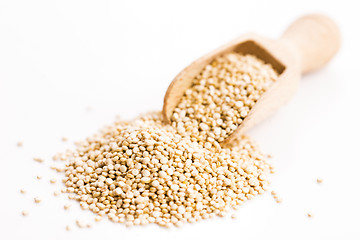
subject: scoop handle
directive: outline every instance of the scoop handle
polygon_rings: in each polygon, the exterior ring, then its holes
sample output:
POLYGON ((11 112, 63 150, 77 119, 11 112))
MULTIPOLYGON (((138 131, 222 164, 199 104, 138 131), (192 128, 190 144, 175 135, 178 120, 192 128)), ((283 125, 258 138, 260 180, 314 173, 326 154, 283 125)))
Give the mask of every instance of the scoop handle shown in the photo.
POLYGON ((298 55, 301 65, 301 70, 303 74, 316 70, 325 65, 337 52, 340 46, 340 32, 338 27, 332 19, 324 15, 318 14, 312 14, 301 17, 290 25, 280 38, 293 46, 298 55))

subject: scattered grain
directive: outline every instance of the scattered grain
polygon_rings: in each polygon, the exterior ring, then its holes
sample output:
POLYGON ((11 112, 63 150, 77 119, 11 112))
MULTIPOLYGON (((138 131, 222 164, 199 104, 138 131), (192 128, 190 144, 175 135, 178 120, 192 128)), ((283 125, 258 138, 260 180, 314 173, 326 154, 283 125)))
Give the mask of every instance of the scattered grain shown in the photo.
POLYGON ((88 225, 87 224, 80 220, 76 220, 76 225, 80 228, 84 228, 88 225))
POLYGON ((283 201, 281 197, 279 197, 277 193, 275 191, 271 191, 271 194, 276 202, 277 203, 282 203, 282 201, 283 201))
POLYGON ((44 159, 43 158, 35 157, 32 159, 37 162, 42 163, 44 162, 44 159))
POLYGON ((28 216, 29 214, 30 213, 26 210, 23 210, 22 213, 23 216, 28 216))
POLYGON ((65 211, 66 210, 70 209, 71 205, 72 204, 65 204, 64 207, 65 211))

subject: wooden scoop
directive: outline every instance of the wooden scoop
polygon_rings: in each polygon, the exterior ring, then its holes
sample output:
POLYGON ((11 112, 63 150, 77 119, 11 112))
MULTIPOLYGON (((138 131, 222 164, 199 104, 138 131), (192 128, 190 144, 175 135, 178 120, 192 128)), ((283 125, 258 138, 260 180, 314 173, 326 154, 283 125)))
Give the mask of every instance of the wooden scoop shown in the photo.
POLYGON ((338 50, 340 45, 340 35, 338 27, 331 19, 326 16, 318 14, 311 14, 300 18, 293 23, 285 32, 280 39, 275 40, 252 34, 246 34, 198 59, 183 70, 176 76, 169 86, 164 99, 163 114, 165 121, 169 123, 171 115, 187 89, 191 87, 194 77, 208 64, 218 57, 231 52, 246 54, 251 54, 272 65, 275 70, 279 73, 279 80, 273 83, 270 87, 260 98, 252 108, 247 116, 234 132, 221 143, 223 145, 227 144, 264 119, 289 100, 295 93, 301 75, 317 69, 325 65, 335 54, 338 50))

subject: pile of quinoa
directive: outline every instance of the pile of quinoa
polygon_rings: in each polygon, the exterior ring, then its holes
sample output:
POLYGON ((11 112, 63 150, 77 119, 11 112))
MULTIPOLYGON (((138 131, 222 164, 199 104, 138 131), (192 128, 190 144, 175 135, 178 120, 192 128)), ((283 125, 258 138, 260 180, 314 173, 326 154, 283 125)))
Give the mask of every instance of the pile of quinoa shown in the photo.
POLYGON ((187 89, 171 116, 172 126, 176 128, 179 133, 183 135, 190 135, 204 143, 205 147, 209 148, 213 145, 217 146, 232 133, 242 122, 260 97, 278 78, 278 74, 269 63, 268 65, 258 58, 252 55, 245 55, 234 53, 230 53, 216 59, 205 67, 194 79, 191 87, 187 89))
POLYGON ((268 176, 272 171, 272 167, 254 142, 246 136, 242 136, 229 148, 221 147, 220 143, 241 123, 257 100, 276 78, 277 74, 271 67, 252 55, 229 54, 217 59, 206 67, 194 80, 193 86, 188 90, 180 101, 171 118, 172 123, 166 126, 159 112, 145 114, 131 121, 117 121, 93 136, 78 144, 76 149, 54 157, 66 161, 64 182, 66 187, 65 192, 70 193, 70 197, 79 201, 82 208, 90 210, 99 216, 107 215, 111 221, 125 223, 127 226, 154 223, 167 227, 181 225, 185 222, 191 223, 216 216, 223 216, 232 208, 237 209, 243 202, 265 192, 269 184, 268 176))

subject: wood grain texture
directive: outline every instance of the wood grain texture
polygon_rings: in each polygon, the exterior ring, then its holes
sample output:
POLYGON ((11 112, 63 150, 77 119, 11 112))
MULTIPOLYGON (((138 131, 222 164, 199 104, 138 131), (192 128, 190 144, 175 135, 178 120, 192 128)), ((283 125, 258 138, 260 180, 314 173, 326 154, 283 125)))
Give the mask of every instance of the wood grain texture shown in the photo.
POLYGON ((295 93, 302 73, 306 73, 317 69, 325 65, 336 53, 340 46, 340 35, 339 30, 334 22, 327 17, 319 14, 311 14, 298 19, 286 30, 280 39, 275 40, 260 36, 252 33, 246 34, 211 52, 193 62, 176 76, 170 85, 165 95, 163 109, 164 122, 170 123, 170 118, 173 111, 188 88, 191 87, 194 77, 208 64, 218 57, 231 52, 246 54, 251 54, 272 65, 275 70, 279 73, 279 79, 263 94, 250 111, 246 118, 232 134, 222 142, 222 145, 230 145, 232 141, 276 111, 281 106, 287 102, 295 93))
POLYGON ((312 14, 301 17, 288 27, 288 28, 284 33, 281 38, 282 39, 289 42, 294 45, 298 52, 297 53, 301 60, 301 72, 304 74, 319 69, 331 60, 331 59, 336 53, 340 47, 341 42, 339 29, 335 23, 328 17, 320 14, 312 14))

